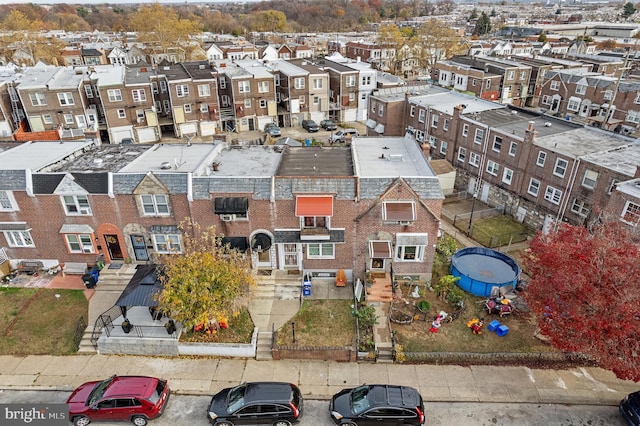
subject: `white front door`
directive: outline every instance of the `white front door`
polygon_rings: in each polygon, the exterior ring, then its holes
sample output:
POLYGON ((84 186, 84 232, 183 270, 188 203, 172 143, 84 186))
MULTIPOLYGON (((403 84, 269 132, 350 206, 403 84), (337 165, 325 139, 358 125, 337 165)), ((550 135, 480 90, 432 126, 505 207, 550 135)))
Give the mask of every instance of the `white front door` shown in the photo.
POLYGON ((298 269, 298 263, 299 257, 298 253, 299 249, 298 244, 292 243, 284 243, 283 246, 284 268, 287 269, 298 269))

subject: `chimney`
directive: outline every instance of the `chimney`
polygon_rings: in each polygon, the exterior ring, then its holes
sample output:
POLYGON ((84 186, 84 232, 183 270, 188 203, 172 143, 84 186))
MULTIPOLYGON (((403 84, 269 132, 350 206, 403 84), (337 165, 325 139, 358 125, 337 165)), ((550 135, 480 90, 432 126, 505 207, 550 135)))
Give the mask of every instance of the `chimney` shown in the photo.
POLYGON ((534 130, 534 121, 530 121, 529 120, 528 125, 527 131, 531 132, 532 131, 534 130))
POLYGON ((634 177, 635 178, 640 178, 640 166, 637 165, 636 167, 636 171, 634 177))
POLYGON ((537 134, 536 130, 534 128, 534 122, 530 120, 526 131, 525 132, 524 142, 526 143, 530 142, 532 143, 534 139, 537 134))

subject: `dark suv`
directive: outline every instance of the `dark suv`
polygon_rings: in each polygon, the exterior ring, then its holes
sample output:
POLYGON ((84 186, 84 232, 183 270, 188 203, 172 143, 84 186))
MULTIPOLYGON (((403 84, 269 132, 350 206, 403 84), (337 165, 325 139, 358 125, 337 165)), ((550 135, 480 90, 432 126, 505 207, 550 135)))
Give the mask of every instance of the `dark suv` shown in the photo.
POLYGON ((417 390, 411 386, 381 385, 364 385, 351 389, 345 389, 334 395, 330 402, 330 415, 334 423, 338 425, 346 424, 352 426, 385 425, 408 425, 419 426, 424 424, 424 412, 423 399, 417 390))
POLYGON ((271 423, 275 426, 288 426, 299 421, 303 414, 303 398, 298 387, 293 384, 281 382, 253 382, 242 384, 236 387, 223 389, 211 399, 210 406, 208 412, 208 418, 211 424, 221 426, 232 426, 236 424, 256 424, 271 423))
POLYGON ((620 403, 619 406, 619 411, 626 421, 628 425, 636 426, 640 425, 640 391, 628 394, 620 403))
POLYGON ((145 426, 148 420, 160 416, 165 409, 170 393, 167 381, 145 376, 113 376, 102 381, 87 382, 74 390, 67 400, 70 419, 76 426, 85 426, 94 421, 130 421, 137 426, 145 426))
POLYGON ((338 128, 337 127, 333 120, 329 119, 327 120, 323 120, 320 122, 320 126, 324 129, 330 131, 334 131, 338 128))
POLYGON ((302 123, 302 127, 308 131, 309 132, 318 132, 319 128, 316 122, 312 120, 303 120, 302 123))

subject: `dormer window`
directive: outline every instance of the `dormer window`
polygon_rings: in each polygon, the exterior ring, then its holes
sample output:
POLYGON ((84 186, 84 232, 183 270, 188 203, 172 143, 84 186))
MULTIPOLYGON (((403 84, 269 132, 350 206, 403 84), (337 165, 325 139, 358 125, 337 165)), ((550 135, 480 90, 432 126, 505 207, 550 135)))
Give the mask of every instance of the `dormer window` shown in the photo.
POLYGON ((62 198, 65 209, 67 215, 91 215, 91 209, 86 195, 66 195, 62 197, 62 198))
POLYGON ((333 196, 299 196, 296 198, 295 215, 300 218, 301 234, 301 239, 329 239, 328 229, 330 225, 330 219, 333 214, 333 196))
POLYGON ((384 223, 404 224, 408 224, 416 220, 416 214, 415 203, 411 201, 396 201, 392 202, 383 202, 382 218, 384 223))

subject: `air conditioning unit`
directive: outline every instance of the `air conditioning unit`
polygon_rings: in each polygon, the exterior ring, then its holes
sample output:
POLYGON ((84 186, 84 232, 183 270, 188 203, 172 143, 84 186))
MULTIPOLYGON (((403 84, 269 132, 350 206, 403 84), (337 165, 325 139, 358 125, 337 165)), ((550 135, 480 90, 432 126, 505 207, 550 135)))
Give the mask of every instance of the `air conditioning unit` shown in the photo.
POLYGON ((401 221, 397 223, 400 223, 398 224, 404 226, 408 226, 412 224, 412 222, 410 221, 401 221))
POLYGON ((235 215, 231 214, 221 214, 220 217, 221 221, 233 221, 235 217, 235 215))
POLYGON ((88 208, 80 208, 79 212, 81 213, 79 214, 87 215, 91 214, 91 210, 88 208))
POLYGON ((84 249, 83 247, 83 252, 86 254, 90 254, 94 251, 92 250, 94 249, 85 247, 84 249))

